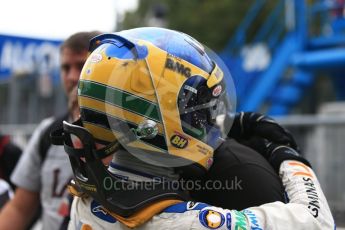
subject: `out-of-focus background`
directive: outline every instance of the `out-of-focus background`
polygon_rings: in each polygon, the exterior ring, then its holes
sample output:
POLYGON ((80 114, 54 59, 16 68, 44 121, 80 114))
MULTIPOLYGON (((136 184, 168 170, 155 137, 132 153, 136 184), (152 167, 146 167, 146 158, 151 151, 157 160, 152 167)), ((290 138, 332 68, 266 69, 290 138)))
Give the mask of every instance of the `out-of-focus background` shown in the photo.
POLYGON ((45 117, 61 113, 66 104, 59 78, 59 44, 72 33, 84 30, 98 30, 109 32, 142 26, 157 26, 179 30, 191 35, 218 53, 230 70, 236 87, 238 111, 255 111, 269 114, 274 117, 294 134, 304 154, 312 163, 327 197, 338 225, 345 225, 345 84, 345 0, 187 0, 104 0, 96 3, 90 0, 58 1, 30 0, 13 0, 3 2, 0 9, 0 80, 0 132, 11 136, 16 143, 24 148, 27 141, 39 121, 45 117))

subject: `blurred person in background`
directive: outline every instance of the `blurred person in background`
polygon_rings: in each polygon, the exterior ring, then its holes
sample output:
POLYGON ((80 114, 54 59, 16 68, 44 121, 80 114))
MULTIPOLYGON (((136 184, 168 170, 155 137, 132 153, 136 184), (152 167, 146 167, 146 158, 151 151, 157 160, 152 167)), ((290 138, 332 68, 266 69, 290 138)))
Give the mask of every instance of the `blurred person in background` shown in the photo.
POLYGON ((42 207, 41 217, 43 229, 59 229, 63 219, 67 215, 69 210, 67 198, 68 193, 66 187, 73 175, 68 159, 62 146, 51 146, 49 138, 50 130, 58 127, 62 125, 62 120, 74 121, 79 114, 77 103, 76 88, 80 73, 88 54, 89 39, 101 33, 97 31, 91 32, 80 32, 72 35, 64 41, 61 47, 60 52, 61 81, 68 99, 68 111, 61 116, 47 118, 40 123, 34 132, 28 144, 24 150, 23 154, 10 179, 17 188, 13 197, 3 208, 0 215, 0 229, 26 229, 34 219, 41 203, 42 207))
POLYGON ((4 180, 11 185, 12 188, 14 188, 14 184, 12 184, 10 180, 10 176, 16 165, 21 155, 21 149, 16 145, 12 143, 9 136, 0 134, 0 179, 4 180))

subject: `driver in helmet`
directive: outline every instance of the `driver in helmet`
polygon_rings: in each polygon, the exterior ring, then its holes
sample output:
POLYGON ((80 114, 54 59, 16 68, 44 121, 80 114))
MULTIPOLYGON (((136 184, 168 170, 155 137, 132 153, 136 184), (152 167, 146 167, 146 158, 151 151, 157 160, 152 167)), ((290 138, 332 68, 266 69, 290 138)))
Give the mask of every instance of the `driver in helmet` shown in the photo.
MULTIPOLYGON (((74 124, 63 123, 63 141, 71 163, 75 177, 75 184, 70 190, 76 195, 72 207, 70 229, 124 229, 128 228, 149 229, 240 229, 279 229, 283 226, 295 229, 334 229, 334 223, 326 200, 315 175, 307 162, 291 147, 270 142, 260 137, 250 140, 253 145, 262 147, 260 152, 268 161, 279 175, 289 199, 289 203, 273 202, 239 211, 219 208, 202 203, 192 201, 186 181, 191 181, 194 187, 212 166, 214 153, 230 151, 228 141, 224 134, 228 133, 232 119, 226 115, 234 113, 234 102, 229 100, 227 93, 233 92, 231 86, 226 86, 223 79, 230 76, 208 56, 200 44, 188 35, 174 31, 156 28, 140 28, 112 34, 105 34, 92 39, 90 47, 92 51, 82 70, 78 88, 78 98, 82 119, 74 124), (75 139, 81 142, 81 148, 75 148, 75 139), (227 122, 217 121, 223 117, 228 117, 227 122)), ((241 114, 242 118, 249 114, 241 114)))

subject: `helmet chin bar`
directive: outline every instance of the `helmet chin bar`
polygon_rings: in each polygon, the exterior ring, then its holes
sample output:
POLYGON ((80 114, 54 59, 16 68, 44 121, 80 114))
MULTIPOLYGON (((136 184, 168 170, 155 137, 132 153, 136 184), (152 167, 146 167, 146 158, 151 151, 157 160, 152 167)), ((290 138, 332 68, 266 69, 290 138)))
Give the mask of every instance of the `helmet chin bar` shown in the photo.
POLYGON ((83 192, 89 195, 102 205, 107 209, 115 213, 124 217, 128 217, 150 204, 163 200, 171 199, 188 200, 186 192, 174 189, 168 185, 169 181, 135 182, 137 181, 124 180, 113 175, 102 162, 102 158, 107 156, 122 148, 118 142, 110 144, 99 150, 96 151, 94 137, 83 127, 63 121, 63 130, 54 131, 51 135, 52 144, 62 145, 63 143, 66 152, 69 156, 76 182, 83 192), (74 149, 70 134, 77 136, 80 140, 82 144, 82 149, 74 149), (105 186, 106 181, 113 185, 110 189, 105 186))

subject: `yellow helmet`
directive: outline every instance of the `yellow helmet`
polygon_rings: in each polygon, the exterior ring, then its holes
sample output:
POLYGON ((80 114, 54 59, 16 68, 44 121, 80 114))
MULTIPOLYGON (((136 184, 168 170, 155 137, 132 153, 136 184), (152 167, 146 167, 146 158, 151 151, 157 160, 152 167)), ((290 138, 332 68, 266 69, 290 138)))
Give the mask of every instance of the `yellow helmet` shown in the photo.
POLYGON ((78 88, 78 98, 83 126, 89 131, 96 140, 105 144, 117 141, 132 154, 148 163, 162 166, 191 169, 192 173, 206 171, 212 163, 214 149, 222 143, 222 133, 217 119, 235 107, 234 103, 229 103, 224 79, 232 76, 211 59, 201 44, 191 37, 183 33, 171 30, 159 28, 138 28, 117 33, 100 35, 92 40, 90 46, 90 54, 82 70, 78 88))

